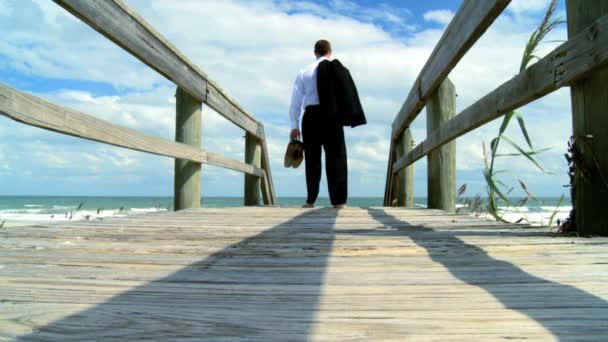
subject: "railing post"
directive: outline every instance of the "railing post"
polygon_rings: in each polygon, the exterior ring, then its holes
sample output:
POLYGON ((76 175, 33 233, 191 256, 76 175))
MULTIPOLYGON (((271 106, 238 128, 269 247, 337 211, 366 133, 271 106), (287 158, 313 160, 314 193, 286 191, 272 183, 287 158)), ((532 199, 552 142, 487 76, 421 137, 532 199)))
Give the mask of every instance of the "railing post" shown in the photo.
POLYGON ((393 206, 393 182, 396 177, 393 172, 392 169, 396 156, 396 144, 392 138, 391 140, 389 150, 389 154, 388 159, 385 185, 385 190, 383 204, 385 207, 393 206))
POLYGON ((258 131, 262 131, 259 135, 265 137, 259 141, 262 149, 261 156, 261 168, 264 169, 265 175, 264 179, 262 179, 263 185, 261 189, 263 201, 265 205, 270 205, 274 206, 278 205, 278 203, 275 191, 272 175, 270 164, 270 160, 269 153, 266 140, 266 136, 263 125, 260 123, 258 123, 259 126, 258 131))
MULTIPOLYGON (((449 143, 428 154, 428 208, 439 209, 445 210, 451 212, 455 211, 456 184, 455 175, 455 163, 456 159, 455 150, 455 140, 449 143)), ((454 116, 456 111, 455 101, 456 95, 454 86, 450 80, 446 78, 435 92, 430 97, 426 105, 427 115, 427 136, 438 129, 454 116)))
MULTIPOLYGON (((577 82, 571 86, 571 94, 575 156, 574 196, 573 200, 574 204, 576 226, 579 234, 584 235, 603 235, 608 236, 608 211, 604 206, 608 197, 608 135, 606 131, 608 124, 608 86, 608 67, 603 67, 577 82), (582 174, 581 170, 585 170, 586 175, 582 174)), ((572 37, 586 28, 602 16, 608 14, 608 1, 602 0, 567 0, 568 37, 572 37)), ((587 35, 588 39, 595 39, 597 33, 593 34, 593 27, 587 35)))
MULTIPOLYGON (((397 188, 397 206, 404 207, 414 207, 413 182, 413 164, 400 170, 397 175, 395 185, 397 188)), ((402 133, 397 143, 396 150, 396 160, 407 154, 410 153, 413 147, 413 141, 410 129, 406 128, 402 133)))
MULTIPOLYGON (((261 203, 261 178, 254 175, 245 174, 244 185, 244 206, 259 206, 261 203)), ((262 160, 262 147, 259 139, 255 136, 247 132, 245 136, 245 163, 247 163, 261 168, 262 160)))
MULTIPOLYGON (((175 141, 194 146, 200 149, 202 136, 202 102, 198 101, 185 91, 178 87, 176 91, 176 130, 175 141)), ((199 208, 201 204, 201 164, 176 158, 175 163, 174 188, 174 207, 176 211, 188 208, 199 208)))

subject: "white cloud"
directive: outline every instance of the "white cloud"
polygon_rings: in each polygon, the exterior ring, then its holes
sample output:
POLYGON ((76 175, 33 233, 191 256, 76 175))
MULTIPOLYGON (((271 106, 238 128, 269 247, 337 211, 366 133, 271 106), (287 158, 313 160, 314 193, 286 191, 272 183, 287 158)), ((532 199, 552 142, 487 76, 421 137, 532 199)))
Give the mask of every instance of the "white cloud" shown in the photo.
POLYGON ((396 7, 383 3, 378 4, 373 7, 365 7, 351 1, 339 0, 334 0, 329 3, 331 7, 335 12, 366 22, 381 22, 388 26, 392 26, 391 31, 396 30, 411 31, 417 27, 409 23, 408 20, 412 15, 411 11, 405 8, 396 7))
POLYGON ((514 0, 508 5, 507 10, 515 14, 519 14, 542 11, 546 9, 551 0, 514 0))
POLYGON ((54 3, 49 1, 32 1, 26 0, 12 3, 12 7, 17 8, 8 19, 0 21, 0 29, 3 33, 3 38, 0 42, 0 56, 10 60, 9 67, 26 74, 54 78, 106 82, 121 88, 133 88, 148 89, 160 82, 164 82, 163 78, 139 62, 92 29, 78 20, 54 3))
MULTIPOLYGON (((408 10, 392 11, 387 8, 366 8, 347 1, 336 1, 326 6, 307 2, 285 1, 139 1, 129 3, 198 65, 222 85, 247 108, 265 123, 273 170, 279 194, 301 195, 303 188, 303 169, 289 170, 283 168, 282 160, 288 132, 287 112, 293 79, 298 69, 312 60, 312 44, 322 36, 332 41, 336 55, 349 67, 357 83, 368 118, 369 125, 346 130, 349 144, 349 163, 354 195, 382 195, 391 123, 416 77, 442 33, 439 29, 417 29, 399 37, 375 24, 379 20, 393 23, 395 30, 409 26, 408 10)), ((43 95, 49 99, 124 126, 135 128, 170 139, 174 138, 174 86, 82 23, 76 21, 54 4, 23 2, 23 11, 0 24, 7 37, 0 42, 0 53, 14 69, 33 75, 57 78, 104 82, 129 92, 108 96, 85 89, 60 89, 43 95)), ((532 4, 525 10, 515 0, 509 9, 518 15, 502 15, 459 64, 450 76, 458 91, 458 111, 463 109, 516 73, 524 45, 538 18, 531 16, 532 4)), ((58 153, 55 161, 42 158, 37 165, 42 169, 47 165, 78 165, 79 160, 86 160, 91 174, 119 173, 124 167, 131 180, 141 170, 171 178, 172 160, 114 148, 91 143, 72 149, 64 139, 37 129, 12 124, 0 128, 0 136, 18 139, 44 139, 56 153, 65 149, 67 154, 58 153)), ((521 109, 539 146, 557 146, 543 157, 548 167, 561 166, 563 147, 570 130, 568 97, 563 94, 521 109)), ((242 131, 206 107, 203 113, 203 147, 242 161, 244 143, 242 131)), ((458 140, 458 169, 481 177, 481 141, 489 141, 496 134, 498 123, 492 123, 458 140)), ((211 167, 205 167, 206 182, 230 184, 233 195, 240 195, 242 175, 211 167)), ((426 12, 423 19, 446 24, 453 14, 448 10, 426 12)), ((414 139, 419 143, 426 135, 424 114, 413 125, 414 139)), ((528 173, 529 163, 517 160, 516 164, 528 173)), ((550 39, 566 37, 562 27, 550 39)), ((416 169, 425 167, 422 160, 416 169)))
POLYGON ((432 11, 425 12, 423 16, 426 21, 439 23, 440 24, 445 25, 449 24, 454 16, 453 12, 449 10, 432 10, 432 11))
POLYGON ((146 92, 136 92, 121 96, 96 96, 87 91, 62 90, 48 96, 50 100, 108 121, 120 125, 150 133, 154 133, 165 138, 173 139, 174 135, 175 117, 174 91, 174 87, 158 87, 146 92))
POLYGON ((71 21, 75 23, 79 21, 75 17, 70 15, 62 8, 58 6, 54 3, 50 1, 44 0, 33 0, 36 5, 41 9, 42 13, 45 23, 52 25, 56 27, 60 27, 63 21, 71 21))

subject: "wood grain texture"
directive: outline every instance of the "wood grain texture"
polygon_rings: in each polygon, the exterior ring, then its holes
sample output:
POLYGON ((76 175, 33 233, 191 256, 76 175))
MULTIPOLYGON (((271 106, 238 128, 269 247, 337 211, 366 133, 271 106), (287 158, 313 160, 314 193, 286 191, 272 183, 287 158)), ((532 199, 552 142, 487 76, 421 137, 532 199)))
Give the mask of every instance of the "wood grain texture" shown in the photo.
POLYGON ((258 177, 265 177, 266 172, 262 169, 253 165, 248 164, 211 152, 207 152, 207 159, 206 164, 214 165, 249 174, 254 175, 258 177))
MULTIPOLYGON (((201 148, 202 130, 202 102, 194 98, 184 90, 178 87, 175 94, 176 102, 175 140, 180 143, 183 143, 197 148, 201 148)), ((187 160, 179 159, 175 159, 174 164, 174 210, 182 210, 188 208, 200 208, 201 204, 201 163, 197 163, 187 160)))
MULTIPOLYGON (((212 80, 156 30, 143 18, 122 0, 93 0, 89 1, 67 0, 53 0, 59 5, 71 13, 146 64, 173 82, 196 99, 207 104, 217 112, 250 134, 262 140, 264 149, 266 144, 263 126, 218 84, 212 80)), ((266 175, 264 179, 263 194, 266 204, 276 204, 276 197, 270 167, 266 156, 263 162, 265 171, 257 167, 248 167, 218 155, 210 154, 209 159, 214 165, 223 166, 236 170, 259 176, 266 175)))
MULTIPOLYGON (((427 208, 439 209, 451 212, 455 211, 456 199, 456 142, 452 141, 433 151, 427 155, 427 208)), ((456 91, 454 85, 447 77, 428 100, 426 109, 427 115, 427 136, 431 135, 438 129, 448 121, 453 118, 456 112, 456 91)))
POLYGON ((392 136, 394 140, 405 128, 409 126, 424 106, 427 99, 447 76, 465 54, 475 43, 510 2, 510 0, 465 0, 448 26, 419 75, 412 88, 405 102, 394 121, 392 127, 392 136))
MULTIPOLYGON (((414 207, 414 170, 413 166, 408 166, 399 171, 395 180, 396 184, 397 202, 397 206, 404 207, 414 207)), ((408 128, 402 132, 402 138, 398 141, 397 150, 397 159, 404 155, 408 154, 412 149, 414 144, 411 130, 408 128)))
POLYGON ((603 269, 608 260, 608 238, 589 239, 558 236, 545 229, 520 225, 502 225, 494 221, 429 209, 377 208, 318 209, 245 207, 241 208, 205 208, 55 225, 1 229, 0 237, 0 339, 14 341, 46 340, 249 341, 376 341, 380 340, 455 341, 518 339, 597 341, 608 335, 608 273, 603 269))
POLYGON ((148 153, 187 160, 194 162, 213 165, 260 176, 265 175, 263 170, 250 165, 197 148, 158 137, 150 134, 142 133, 133 129, 122 127, 80 112, 58 105, 19 91, 0 83, 0 114, 22 123, 60 133, 148 153))
POLYGON ((415 147, 412 152, 394 163, 393 172, 397 172, 401 168, 407 166, 443 145, 507 113, 546 95, 556 90, 586 77, 590 73, 603 67, 608 63, 608 16, 604 16, 582 32, 556 48, 549 54, 510 80, 504 83, 464 110, 432 134, 424 141, 415 147))
MULTIPOLYGON (((393 171, 393 167, 394 163, 397 159, 397 150, 398 140, 391 139, 389 149, 385 186, 384 198, 383 205, 387 207, 395 205, 393 195, 394 192, 395 174, 393 171)), ((401 135, 397 138, 400 139, 401 135)))
MULTIPOLYGON (((608 200, 608 135, 606 131, 608 124, 608 116, 606 112, 608 108, 608 67, 603 67, 587 77, 572 84, 571 93, 574 144, 577 158, 574 181, 574 202, 576 226, 579 233, 585 235, 599 235, 608 236, 608 211, 598 204, 608 200), (586 175, 580 170, 585 170, 586 175)), ((587 35, 587 39, 594 39, 595 31, 588 29, 597 19, 608 14, 608 1, 577 1, 567 0, 568 34, 571 39, 582 33, 587 35)))
POLYGON ((150 67, 155 70, 200 101, 206 103, 212 108, 227 119, 248 132, 262 138, 259 134, 257 121, 218 85, 214 82, 202 71, 122 0, 92 0, 88 1, 72 0, 53 0, 59 5, 150 67))
MULTIPOLYGON (((262 147, 261 156, 261 164, 264 171, 265 175, 262 181, 262 194, 263 200, 265 205, 274 206, 278 205, 271 168, 269 151, 267 145, 266 139, 261 140, 261 149, 262 147)), ((259 127, 261 131, 261 135, 265 136, 264 126, 260 123, 259 127)))
MULTIPOLYGON (((258 206, 262 203, 261 198, 261 179, 262 178, 245 174, 244 183, 244 206, 258 206)), ((261 157, 262 151, 260 141, 254 136, 246 132, 245 141, 245 163, 261 168, 261 157)))

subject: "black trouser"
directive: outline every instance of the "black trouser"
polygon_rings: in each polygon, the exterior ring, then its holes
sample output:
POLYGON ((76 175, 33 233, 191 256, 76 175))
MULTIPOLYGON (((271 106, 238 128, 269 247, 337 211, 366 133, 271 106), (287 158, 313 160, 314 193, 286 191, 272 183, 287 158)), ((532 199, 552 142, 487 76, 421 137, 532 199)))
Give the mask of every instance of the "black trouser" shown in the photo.
POLYGON ((304 144, 306 179, 308 195, 307 199, 307 203, 313 204, 316 200, 319 192, 319 187, 321 176, 321 148, 323 147, 325 154, 326 173, 330 200, 332 205, 337 205, 346 204, 347 196, 347 158, 343 127, 335 118, 331 117, 322 111, 320 106, 308 106, 305 111, 302 122, 302 135, 304 144))

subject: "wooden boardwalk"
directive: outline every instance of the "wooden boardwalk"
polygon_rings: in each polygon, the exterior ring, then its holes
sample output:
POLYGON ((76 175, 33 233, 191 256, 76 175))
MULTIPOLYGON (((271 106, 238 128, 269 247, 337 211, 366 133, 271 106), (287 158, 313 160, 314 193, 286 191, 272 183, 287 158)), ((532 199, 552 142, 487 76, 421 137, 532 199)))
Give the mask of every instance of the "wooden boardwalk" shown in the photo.
POLYGON ((200 209, 47 227, 5 228, 0 233, 0 339, 8 341, 101 341, 129 340, 182 341, 391 341, 510 340, 515 339, 597 341, 608 341, 608 238, 588 239, 556 236, 545 229, 500 225, 491 221, 421 209, 383 208, 335 210, 331 209, 239 208, 235 209, 200 209))

